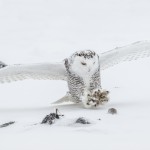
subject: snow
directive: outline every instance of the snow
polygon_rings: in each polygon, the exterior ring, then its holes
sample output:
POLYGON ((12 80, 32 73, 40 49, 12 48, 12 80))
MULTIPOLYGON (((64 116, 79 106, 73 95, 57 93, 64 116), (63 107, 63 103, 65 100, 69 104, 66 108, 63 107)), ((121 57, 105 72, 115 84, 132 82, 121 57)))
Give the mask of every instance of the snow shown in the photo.
MULTIPOLYGON (((6 128, 0 128, 0 149, 5 150, 34 150, 48 149, 61 150, 92 149, 97 150, 101 149, 106 150, 129 150, 133 149, 140 150, 150 150, 149 138, 150 132, 149 128, 150 124, 150 94, 149 90, 150 86, 150 73, 149 69, 150 63, 150 58, 134 61, 121 63, 102 72, 102 87, 110 91, 110 99, 109 103, 96 109, 85 109, 81 104, 71 105, 52 106, 51 103, 64 96, 67 90, 67 83, 64 81, 55 81, 43 80, 37 81, 30 80, 20 81, 12 83, 0 84, 0 124, 15 120, 16 123, 6 128), (41 122, 44 117, 51 112, 55 111, 55 107, 59 108, 60 112, 66 116, 56 121, 54 125, 35 125, 33 124, 41 122), (78 125, 73 123, 80 117, 85 117, 92 123, 89 125, 78 125), (108 109, 113 107, 117 109, 119 114, 113 115, 107 113, 108 109)), ((100 1, 96 0, 80 0, 72 1, 66 0, 62 1, 42 0, 0 0, 0 60, 8 64, 43 62, 59 62, 77 50, 91 49, 99 53, 118 47, 126 45, 138 41, 150 39, 149 28, 150 24, 149 17, 150 12, 148 0, 128 0, 124 1, 114 0, 111 1, 105 0, 100 1)))

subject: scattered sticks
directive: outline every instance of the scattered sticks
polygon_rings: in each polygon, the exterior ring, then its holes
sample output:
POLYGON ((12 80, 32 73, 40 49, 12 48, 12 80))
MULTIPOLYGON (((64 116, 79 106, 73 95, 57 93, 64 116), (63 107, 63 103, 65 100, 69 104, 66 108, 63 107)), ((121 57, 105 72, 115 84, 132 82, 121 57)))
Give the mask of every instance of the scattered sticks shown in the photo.
POLYGON ((86 124, 91 124, 89 121, 82 117, 81 117, 77 119, 75 123, 86 124))
POLYGON ((44 124, 49 123, 47 124, 52 125, 55 121, 57 119, 61 119, 59 118, 65 115, 59 114, 58 115, 58 110, 57 108, 55 113, 51 113, 44 118, 41 123, 42 124, 44 124))
POLYGON ((6 127, 15 123, 14 121, 10 121, 12 122, 5 123, 1 125, 0 124, 0 128, 6 127))

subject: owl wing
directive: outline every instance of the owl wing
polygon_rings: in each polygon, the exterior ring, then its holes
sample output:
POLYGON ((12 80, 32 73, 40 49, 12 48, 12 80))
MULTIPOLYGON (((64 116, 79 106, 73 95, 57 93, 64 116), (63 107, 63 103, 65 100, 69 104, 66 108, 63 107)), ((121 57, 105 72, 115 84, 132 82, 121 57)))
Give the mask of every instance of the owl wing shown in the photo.
POLYGON ((0 82, 3 83, 8 82, 21 80, 28 79, 42 79, 59 80, 66 80, 66 76, 65 67, 63 63, 42 63, 40 64, 35 64, 17 65, 13 65, 4 67, 0 69, 0 82))
POLYGON ((101 54, 100 59, 101 70, 103 70, 115 65, 122 62, 127 61, 135 60, 139 58, 149 57, 150 55, 150 42, 146 41, 142 42, 137 42, 127 46, 116 48, 112 50, 101 54))

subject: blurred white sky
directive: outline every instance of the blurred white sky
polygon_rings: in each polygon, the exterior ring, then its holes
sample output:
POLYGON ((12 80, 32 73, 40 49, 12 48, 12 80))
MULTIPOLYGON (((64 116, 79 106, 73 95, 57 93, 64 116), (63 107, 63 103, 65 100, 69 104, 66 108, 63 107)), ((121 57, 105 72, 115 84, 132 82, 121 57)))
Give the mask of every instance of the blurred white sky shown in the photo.
MULTIPOLYGON (((143 40, 150 40, 150 1, 146 0, 54 0, 0 0, 0 59, 10 63, 15 63, 19 62, 32 61, 33 56, 38 57, 45 57, 45 60, 59 61, 67 57, 76 50, 89 49, 95 50, 98 53, 112 49, 118 46, 123 46, 130 43, 143 40), (61 56, 56 54, 61 53, 61 56), (31 56, 31 58, 26 58, 31 56)), ((36 60, 37 62, 40 58, 36 60)))

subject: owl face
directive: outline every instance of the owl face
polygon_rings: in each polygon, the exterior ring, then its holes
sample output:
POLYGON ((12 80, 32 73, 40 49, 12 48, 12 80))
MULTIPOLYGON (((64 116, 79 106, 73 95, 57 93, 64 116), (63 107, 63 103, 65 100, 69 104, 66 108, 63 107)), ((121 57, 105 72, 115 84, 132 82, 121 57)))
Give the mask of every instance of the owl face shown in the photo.
POLYGON ((86 51, 81 51, 77 52, 74 54, 72 56, 71 70, 81 76, 89 74, 87 75, 89 75, 94 73, 99 67, 99 57, 94 51, 88 50, 84 50, 86 51))

